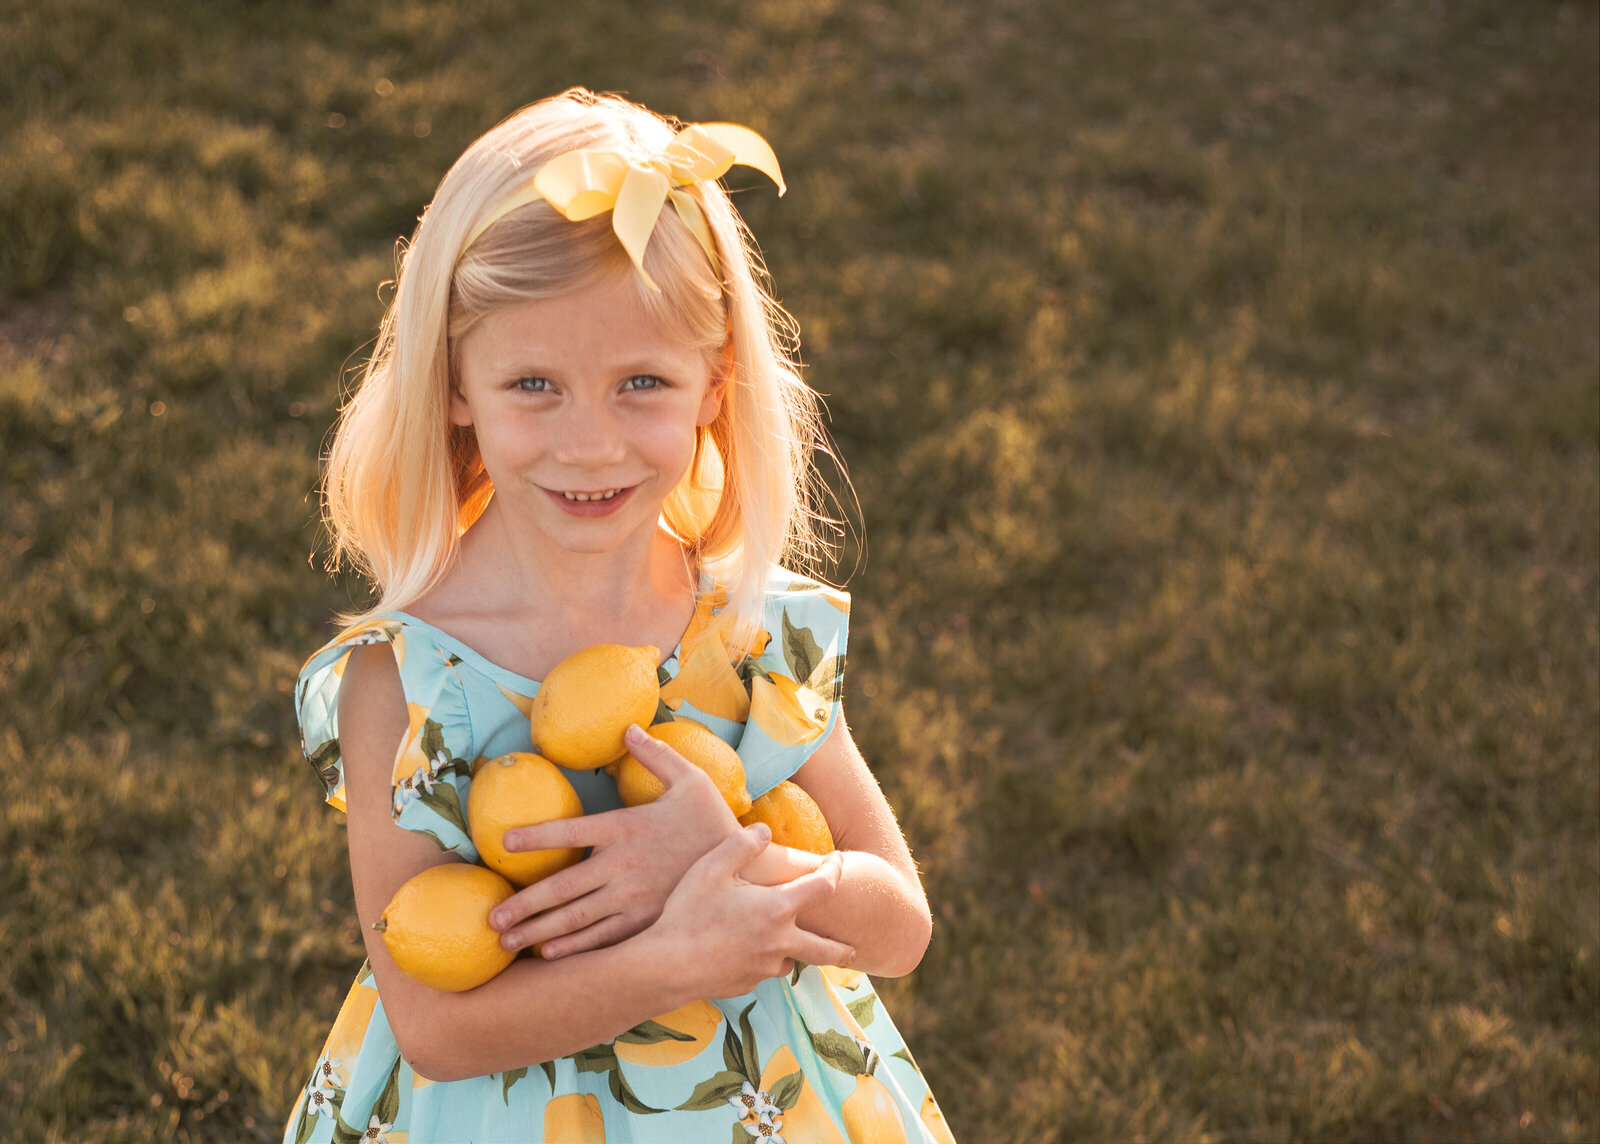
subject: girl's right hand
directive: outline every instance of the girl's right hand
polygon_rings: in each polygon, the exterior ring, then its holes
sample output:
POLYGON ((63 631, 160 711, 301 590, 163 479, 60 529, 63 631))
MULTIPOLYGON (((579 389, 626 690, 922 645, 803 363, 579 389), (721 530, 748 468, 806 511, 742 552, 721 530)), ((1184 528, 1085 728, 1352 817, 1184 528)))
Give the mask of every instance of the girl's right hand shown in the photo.
POLYGON ((771 829, 759 822, 726 839, 689 869, 669 898, 661 916, 645 935, 662 948, 662 964, 677 966, 680 980, 694 997, 728 997, 746 994, 766 978, 788 974, 796 962, 847 967, 855 961, 855 950, 848 945, 801 928, 797 921, 801 912, 826 900, 838 886, 843 866, 841 853, 832 852, 811 872, 775 886, 759 885, 740 876, 768 847, 771 829))
POLYGON ((515 829, 505 834, 506 848, 521 851, 560 847, 590 847, 587 859, 517 892, 491 912, 490 921, 507 949, 539 948, 541 957, 552 959, 610 945, 637 934, 655 922, 685 872, 722 841, 740 832, 739 825, 709 776, 662 742, 633 727, 625 739, 630 750, 666 787, 665 793, 652 803, 515 829))

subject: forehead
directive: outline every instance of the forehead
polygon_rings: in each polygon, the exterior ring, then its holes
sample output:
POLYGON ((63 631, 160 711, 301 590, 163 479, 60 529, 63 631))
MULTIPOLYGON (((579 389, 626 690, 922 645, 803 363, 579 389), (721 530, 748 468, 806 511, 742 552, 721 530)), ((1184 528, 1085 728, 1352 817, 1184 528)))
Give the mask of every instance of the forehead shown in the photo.
POLYGON ((656 361, 681 367, 703 363, 708 354, 662 322, 641 299, 637 287, 625 277, 612 277, 551 298, 524 301, 496 309, 478 321, 461 339, 457 350, 463 370, 527 369, 535 365, 550 369, 592 368, 604 372, 614 367, 630 368, 656 361))

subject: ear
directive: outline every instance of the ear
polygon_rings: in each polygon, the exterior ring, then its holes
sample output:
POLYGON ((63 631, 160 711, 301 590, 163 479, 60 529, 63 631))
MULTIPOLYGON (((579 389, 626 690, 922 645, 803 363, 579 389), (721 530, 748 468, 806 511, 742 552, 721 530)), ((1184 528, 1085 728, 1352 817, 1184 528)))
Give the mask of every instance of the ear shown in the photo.
POLYGON ((461 427, 470 427, 474 423, 470 405, 462 394, 458 385, 453 379, 450 385, 448 413, 449 419, 452 424, 461 427))
POLYGON ((717 356, 717 360, 697 418, 697 424, 702 427, 711 425, 719 415, 735 373, 735 360, 731 338, 717 356))

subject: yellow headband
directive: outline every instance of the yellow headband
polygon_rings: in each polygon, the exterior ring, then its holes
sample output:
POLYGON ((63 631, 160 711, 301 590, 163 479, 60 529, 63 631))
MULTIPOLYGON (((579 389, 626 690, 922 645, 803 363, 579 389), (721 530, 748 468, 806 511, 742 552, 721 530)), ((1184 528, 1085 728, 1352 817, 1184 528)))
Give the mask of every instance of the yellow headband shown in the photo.
POLYGON ((613 229, 646 285, 659 293, 659 288, 644 270, 643 257, 661 210, 669 199, 716 269, 717 263, 711 232, 701 208, 692 197, 677 188, 722 177, 735 163, 760 170, 778 186, 780 196, 787 191, 776 157, 764 138, 750 129, 727 123, 694 124, 679 132, 665 150, 641 160, 606 150, 577 150, 557 156, 542 167, 531 182, 512 194, 479 222, 462 248, 466 250, 492 225, 512 211, 542 198, 569 220, 580 221, 611 210, 613 229))

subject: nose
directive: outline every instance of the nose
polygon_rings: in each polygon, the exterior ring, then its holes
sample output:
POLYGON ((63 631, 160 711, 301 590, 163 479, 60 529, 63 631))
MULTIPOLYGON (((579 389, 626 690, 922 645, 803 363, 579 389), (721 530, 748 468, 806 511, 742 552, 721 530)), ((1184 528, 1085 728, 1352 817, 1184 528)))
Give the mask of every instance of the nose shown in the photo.
POLYGON ((621 427, 616 416, 605 404, 579 401, 571 404, 557 429, 558 436, 553 455, 560 463, 579 469, 599 469, 621 462, 626 456, 621 427))

